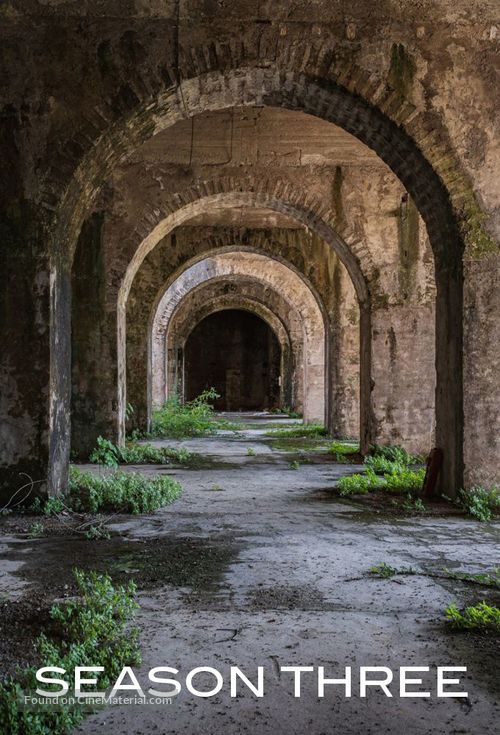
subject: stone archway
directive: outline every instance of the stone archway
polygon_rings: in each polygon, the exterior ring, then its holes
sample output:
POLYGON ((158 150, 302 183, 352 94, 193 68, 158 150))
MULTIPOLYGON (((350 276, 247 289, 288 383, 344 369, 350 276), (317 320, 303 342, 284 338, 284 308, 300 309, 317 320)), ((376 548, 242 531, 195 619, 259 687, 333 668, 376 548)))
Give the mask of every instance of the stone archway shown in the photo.
POLYGON ((188 334, 183 350, 183 401, 193 401, 206 390, 214 389, 216 394, 213 401, 214 408, 219 411, 240 412, 261 412, 280 408, 281 347, 275 334, 267 322, 251 311, 239 309, 229 310, 215 310, 196 323, 188 334))
MULTIPOLYGON (((87 159, 85 165, 98 186, 104 175, 104 167, 111 167, 143 140, 184 116, 194 115, 201 109, 219 109, 236 104, 281 106, 304 111, 340 125, 371 147, 392 169, 408 189, 424 219, 435 255, 437 292, 436 355, 437 378, 436 403, 437 442, 444 448, 445 461, 442 482, 452 488, 460 487, 463 468, 462 320, 455 317, 462 312, 462 241, 447 191, 429 162, 433 157, 438 164, 443 158, 443 145, 421 138, 421 147, 434 153, 427 160, 410 134, 405 131, 401 121, 410 120, 417 135, 421 131, 411 110, 393 94, 388 96, 387 107, 380 103, 380 84, 377 89, 378 108, 366 102, 366 93, 370 86, 365 76, 360 90, 354 95, 359 76, 350 89, 338 85, 339 79, 309 78, 307 74, 277 70, 271 66, 241 72, 209 72, 203 76, 203 94, 200 95, 202 77, 189 80, 157 100, 158 106, 150 105, 148 115, 140 117, 137 127, 131 116, 126 125, 103 137, 90 156, 100 155, 101 161, 97 166, 87 159), (399 118, 399 127, 391 118, 399 118)), ((74 243, 86 208, 85 203, 95 195, 96 187, 84 173, 74 178, 65 195, 54 241, 56 248, 74 243), (82 197, 82 184, 85 180, 87 191, 82 197)), ((57 357, 53 361, 52 383, 57 392, 51 413, 51 425, 62 427, 67 421, 64 395, 67 383, 57 357)), ((57 310, 65 307, 55 294, 52 343, 54 355, 65 353, 65 339, 58 329, 63 327, 65 316, 57 310)), ((52 278, 53 288, 64 289, 65 271, 64 262, 52 278)), ((55 467, 64 461, 64 447, 60 446, 53 458, 55 467)), ((462 174, 455 168, 450 179, 455 185, 462 174)), ((130 287, 124 280, 125 291, 130 287)))
MULTIPOLYGON (((163 359, 160 353, 161 364, 165 365, 164 372, 166 376, 164 395, 153 396, 152 406, 162 406, 162 401, 174 394, 185 395, 183 388, 183 359, 185 344, 194 326, 211 314, 231 310, 246 311, 257 316, 267 324, 278 340, 280 347, 280 407, 291 407, 302 413, 302 392, 300 363, 302 359, 303 345, 293 341, 284 323, 265 303, 255 297, 247 297, 241 291, 241 282, 238 286, 238 292, 227 292, 228 286, 234 285, 226 281, 216 282, 212 281, 196 289, 181 303, 173 314, 163 347, 163 359), (204 303, 196 305, 192 303, 194 296, 199 296, 201 292, 204 303), (217 295, 220 290, 224 292, 217 295)), ((256 284, 252 284, 254 291, 256 284)))
POLYGON ((289 267, 260 254, 242 251, 227 251, 200 260, 182 271, 171 284, 167 285, 158 301, 151 327, 150 374, 157 377, 157 386, 149 390, 151 395, 162 393, 161 385, 167 383, 161 356, 171 320, 182 300, 195 288, 214 279, 237 282, 239 278, 246 277, 276 292, 294 311, 299 313, 303 335, 303 375, 301 383, 303 394, 303 409, 305 420, 324 420, 325 416, 326 332, 323 315, 316 299, 303 279, 289 267))

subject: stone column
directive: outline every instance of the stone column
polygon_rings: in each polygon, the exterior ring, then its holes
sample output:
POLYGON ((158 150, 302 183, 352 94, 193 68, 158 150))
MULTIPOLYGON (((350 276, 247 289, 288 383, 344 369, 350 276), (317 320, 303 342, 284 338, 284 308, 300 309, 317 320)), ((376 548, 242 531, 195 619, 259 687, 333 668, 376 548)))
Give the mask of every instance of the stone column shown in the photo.
MULTIPOLYGON (((50 484, 50 457, 54 448, 51 442, 51 369, 50 316, 51 302, 50 285, 51 279, 47 232, 38 208, 34 204, 22 199, 5 198, 0 227, 0 271, 3 275, 0 309, 0 501, 3 505, 11 499, 14 504, 26 497, 28 488, 16 494, 17 490, 33 481, 33 493, 46 494, 50 484)), ((57 488, 62 480, 55 477, 57 488)))
POLYGON ((464 439, 465 485, 469 488, 474 485, 489 487, 500 484, 500 318, 500 257, 494 253, 487 253, 481 258, 467 259, 465 265, 464 314, 464 439))
POLYGON ((85 222, 81 232, 73 264, 72 281, 72 452, 79 458, 86 458, 95 447, 98 435, 116 441, 117 431, 116 310, 106 310, 106 296, 107 278, 103 239, 103 214, 95 213, 85 222))

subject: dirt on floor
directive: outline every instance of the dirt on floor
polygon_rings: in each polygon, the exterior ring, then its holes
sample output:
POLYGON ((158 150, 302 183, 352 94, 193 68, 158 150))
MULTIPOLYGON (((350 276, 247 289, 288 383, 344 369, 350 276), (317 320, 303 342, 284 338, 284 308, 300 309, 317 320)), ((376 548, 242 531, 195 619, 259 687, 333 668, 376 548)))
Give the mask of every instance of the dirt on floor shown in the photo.
POLYGON ((291 452, 276 446, 255 421, 246 431, 184 441, 186 448, 217 459, 210 466, 196 468, 124 467, 150 475, 166 471, 180 481, 185 491, 176 503, 152 514, 140 516, 117 515, 109 519, 110 539, 87 540, 81 530, 97 518, 72 514, 56 519, 12 514, 1 519, 3 542, 0 551, 0 651, 4 673, 13 673, 17 661, 23 666, 34 661, 33 639, 50 629, 49 609, 54 600, 74 595, 73 567, 109 573, 117 583, 133 579, 138 585, 140 608, 137 619, 144 662, 139 675, 158 665, 174 665, 184 674, 195 666, 208 665, 223 671, 235 664, 251 674, 262 664, 267 674, 266 696, 258 701, 247 691, 232 699, 226 690, 211 699, 195 699, 184 690, 167 711, 161 707, 118 706, 90 717, 79 730, 88 734, 154 733, 165 731, 165 717, 171 732, 195 735, 203 721, 203 732, 216 734, 327 733, 333 728, 342 733, 473 733, 496 733, 499 685, 496 670, 499 651, 499 637, 450 632, 444 621, 444 608, 453 601, 460 607, 483 599, 498 604, 498 591, 461 581, 441 572, 445 569, 475 573, 499 566, 499 524, 464 519, 448 504, 431 505, 423 514, 409 512, 381 493, 342 499, 334 493, 335 480, 361 468, 333 462, 315 445, 309 449, 315 460, 291 467, 291 452), (306 686, 300 700, 295 699, 279 665, 324 665, 327 672, 358 665, 466 665, 467 700, 403 700, 378 697, 344 699, 338 691, 319 700, 313 686, 306 686), (381 562, 415 569, 418 574, 381 579, 368 570, 381 562))

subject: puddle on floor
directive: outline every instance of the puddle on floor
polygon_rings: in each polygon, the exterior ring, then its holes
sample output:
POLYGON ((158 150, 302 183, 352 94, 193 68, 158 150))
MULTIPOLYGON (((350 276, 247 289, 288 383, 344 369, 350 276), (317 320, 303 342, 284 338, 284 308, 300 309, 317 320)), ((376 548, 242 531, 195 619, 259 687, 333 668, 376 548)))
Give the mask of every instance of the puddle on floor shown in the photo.
POLYGON ((207 538, 181 536, 154 538, 141 541, 131 540, 126 537, 116 537, 95 542, 67 537, 56 537, 29 542, 32 550, 27 556, 25 548, 13 547, 2 557, 8 561, 24 561, 15 573, 34 586, 52 589, 56 592, 73 582, 72 570, 76 567, 85 570, 94 570, 100 573, 109 573, 115 582, 135 581, 139 589, 152 589, 168 584, 180 587, 188 587, 194 590, 215 590, 229 565, 236 559, 243 544, 235 541, 234 537, 220 535, 207 538))

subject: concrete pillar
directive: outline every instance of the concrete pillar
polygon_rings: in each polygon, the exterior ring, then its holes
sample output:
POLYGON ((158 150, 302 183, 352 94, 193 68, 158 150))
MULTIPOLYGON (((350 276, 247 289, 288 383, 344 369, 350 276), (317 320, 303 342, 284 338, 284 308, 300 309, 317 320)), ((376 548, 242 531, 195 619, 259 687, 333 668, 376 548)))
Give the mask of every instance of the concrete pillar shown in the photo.
MULTIPOLYGON (((30 203, 21 200, 11 205, 2 218, 2 236, 0 240, 0 271, 3 275, 0 309, 0 503, 5 504, 21 486, 33 479, 35 491, 47 492, 48 484, 50 445, 50 263, 41 227, 36 225, 36 213, 30 203)), ((23 491, 12 502, 20 501, 27 492, 23 491)))
POLYGON ((423 306, 412 305, 408 306, 396 305, 375 309, 372 314, 373 346, 373 405, 375 421, 375 442, 383 444, 398 444, 413 452, 427 454, 435 443, 435 415, 434 400, 436 381, 434 354, 434 306, 430 304, 423 306))
POLYGON ((58 494, 66 487, 69 456, 69 391, 70 278, 67 266, 50 258, 48 230, 39 208, 22 199, 5 206, 0 243, 0 272, 4 274, 2 297, 0 301, 0 424, 0 503, 27 501, 29 485, 33 482, 32 495, 58 494), (28 487, 17 493, 23 485, 28 487))
POLYGON ((500 484, 500 375, 499 356, 500 334, 500 256, 490 252, 484 258, 466 261, 464 303, 464 440, 465 484, 468 488, 474 485, 489 487, 500 484))
POLYGON ((85 222, 80 235, 72 270, 72 395, 71 399, 72 413, 72 449, 75 455, 82 459, 87 457, 96 444, 97 437, 101 435, 116 442, 117 432, 116 311, 106 311, 106 269, 103 240, 103 216, 97 212, 85 222))

